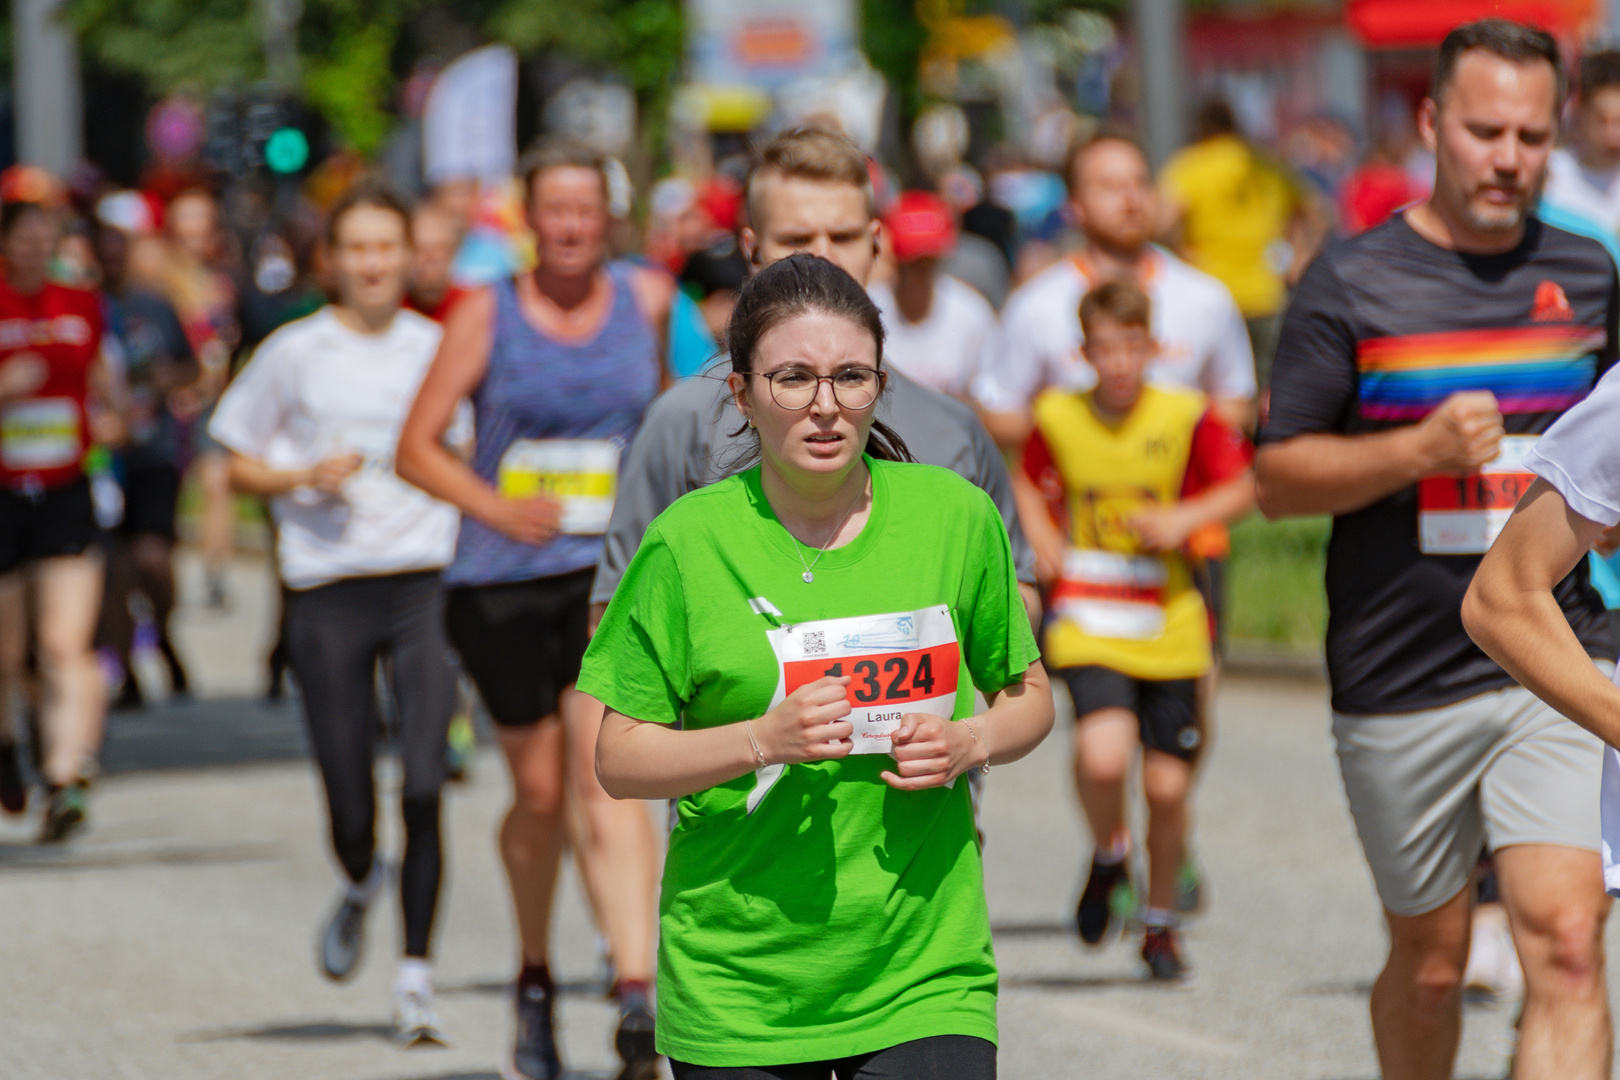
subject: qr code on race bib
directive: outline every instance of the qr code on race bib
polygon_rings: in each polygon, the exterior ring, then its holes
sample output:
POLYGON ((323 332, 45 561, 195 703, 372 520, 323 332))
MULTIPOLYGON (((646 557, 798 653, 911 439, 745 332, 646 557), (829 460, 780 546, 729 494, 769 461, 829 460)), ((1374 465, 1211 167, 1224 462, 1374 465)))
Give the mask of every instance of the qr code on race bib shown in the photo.
POLYGON ((804 635, 803 644, 803 652, 807 655, 826 655, 825 632, 818 631, 816 632, 808 632, 804 635))

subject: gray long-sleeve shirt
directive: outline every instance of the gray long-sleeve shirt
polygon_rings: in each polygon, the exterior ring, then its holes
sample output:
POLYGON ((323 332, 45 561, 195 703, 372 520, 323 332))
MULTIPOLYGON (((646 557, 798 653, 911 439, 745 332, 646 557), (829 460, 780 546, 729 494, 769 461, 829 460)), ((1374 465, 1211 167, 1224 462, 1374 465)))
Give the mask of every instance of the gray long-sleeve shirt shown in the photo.
MULTIPOLYGON (((720 480, 753 464, 749 440, 731 434, 744 425, 733 407, 724 379, 730 365, 720 364, 667 390, 647 411, 624 468, 591 595, 594 604, 609 601, 651 521, 684 494, 720 480)), ((878 404, 878 416, 902 437, 918 461, 951 469, 991 495, 1007 526, 1019 580, 1033 585, 1035 557, 1019 526, 1010 477, 1001 453, 970 407, 960 401, 921 385, 890 367, 887 391, 878 404)))

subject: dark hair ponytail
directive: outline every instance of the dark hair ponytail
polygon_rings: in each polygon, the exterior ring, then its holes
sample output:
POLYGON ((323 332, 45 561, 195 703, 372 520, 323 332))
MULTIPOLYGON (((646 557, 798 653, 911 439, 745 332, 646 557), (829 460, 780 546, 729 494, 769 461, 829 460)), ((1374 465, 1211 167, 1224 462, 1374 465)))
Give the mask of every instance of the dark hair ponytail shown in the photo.
MULTIPOLYGON (((743 284, 727 327, 726 340, 734 373, 751 373, 757 345, 767 332, 786 320, 814 311, 850 320, 870 333, 875 344, 878 369, 882 370, 884 331, 880 312, 860 284, 831 261, 800 252, 765 267, 743 284)), ((899 434, 874 416, 865 451, 875 459, 913 463, 915 459, 899 434)), ((742 427, 733 436, 748 430, 742 427)))

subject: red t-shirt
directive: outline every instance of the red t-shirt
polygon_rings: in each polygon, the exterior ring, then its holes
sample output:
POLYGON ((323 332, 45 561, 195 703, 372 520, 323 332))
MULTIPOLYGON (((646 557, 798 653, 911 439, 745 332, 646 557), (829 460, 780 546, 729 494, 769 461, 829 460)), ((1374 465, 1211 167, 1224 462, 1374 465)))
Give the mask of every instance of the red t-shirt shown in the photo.
POLYGON ((1341 197, 1345 231, 1351 235, 1359 234, 1384 222, 1398 210, 1427 196, 1429 192, 1400 167, 1390 164, 1373 162, 1360 167, 1345 183, 1341 197))
POLYGON ((452 284, 436 305, 430 308, 420 303, 416 297, 408 294, 405 301, 406 306, 439 323, 443 323, 454 306, 473 291, 452 284))
POLYGON ((23 490, 53 488, 72 482, 83 475, 83 462, 90 440, 87 406, 89 371, 99 352, 103 326, 100 302, 93 293, 48 282, 39 293, 23 296, 0 279, 0 366, 20 355, 34 354, 48 366, 45 381, 30 396, 0 405, 0 486, 23 490))

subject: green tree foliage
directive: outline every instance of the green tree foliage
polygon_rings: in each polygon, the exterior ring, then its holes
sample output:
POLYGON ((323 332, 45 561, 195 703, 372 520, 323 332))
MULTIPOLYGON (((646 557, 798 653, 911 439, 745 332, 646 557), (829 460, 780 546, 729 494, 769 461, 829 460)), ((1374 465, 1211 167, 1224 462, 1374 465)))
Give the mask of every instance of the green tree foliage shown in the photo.
POLYGON ((263 78, 264 64, 258 15, 252 0, 70 0, 65 13, 80 31, 83 44, 94 58, 112 70, 140 75, 157 94, 185 89, 203 93, 221 85, 238 85, 263 78))
POLYGON ((909 0, 862 0, 862 48, 874 68, 883 75, 898 94, 903 117, 908 121, 916 115, 921 105, 918 77, 920 58, 929 33, 918 18, 914 3, 909 0))
MULTIPOLYGON (((267 76, 259 0, 69 0, 67 11, 88 53, 107 68, 140 76, 155 94, 188 92, 203 98, 217 88, 253 84, 267 76)), ((554 49, 620 75, 635 91, 644 116, 643 139, 658 139, 682 56, 684 32, 680 0, 570 0, 566 4, 535 0, 465 0, 453 9, 495 41, 511 44, 521 55, 554 49)), ((431 0, 305 0, 298 39, 303 95, 349 146, 368 154, 380 145, 393 123, 389 108, 402 55, 399 42, 411 17, 431 0)))

